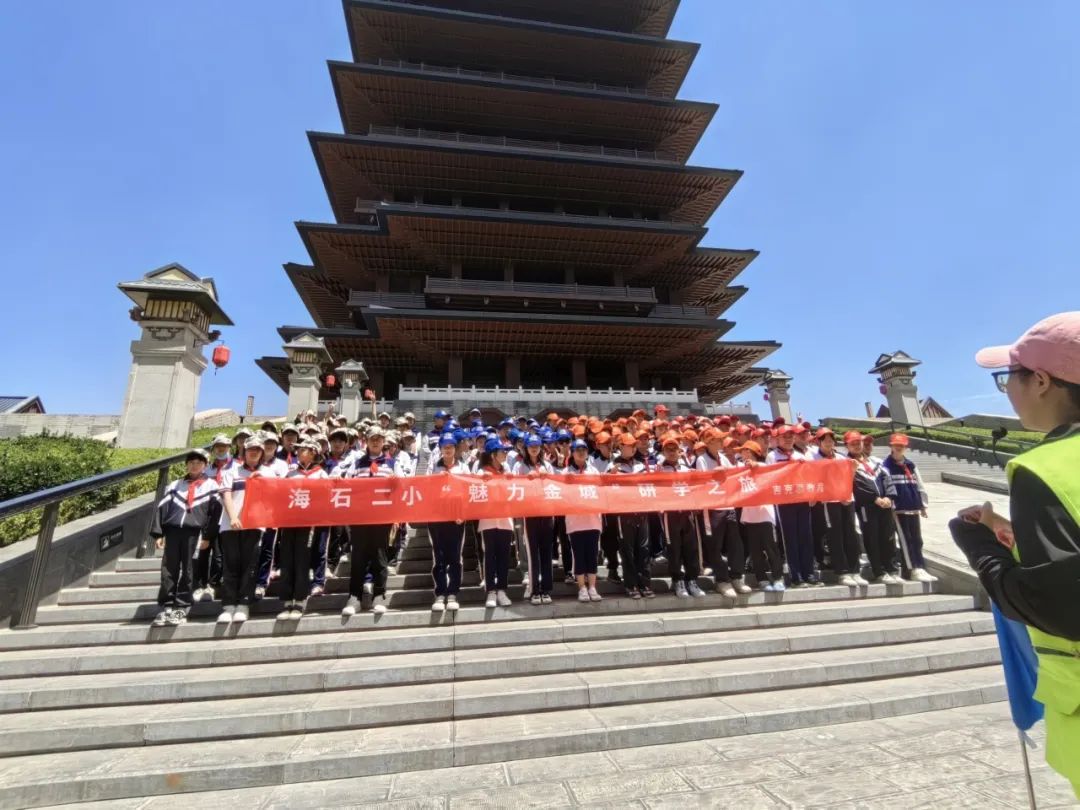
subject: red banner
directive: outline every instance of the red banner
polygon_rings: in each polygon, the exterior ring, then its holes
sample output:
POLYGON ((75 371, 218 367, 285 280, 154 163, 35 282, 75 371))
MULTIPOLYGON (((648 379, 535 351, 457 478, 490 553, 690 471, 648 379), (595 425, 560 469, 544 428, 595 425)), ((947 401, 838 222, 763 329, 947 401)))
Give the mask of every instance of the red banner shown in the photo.
POLYGON ((438 475, 403 478, 325 479, 321 480, 254 478, 247 481, 242 518, 244 526, 300 527, 304 526, 415 523, 492 518, 696 510, 821 501, 849 501, 852 496, 853 475, 849 460, 794 462, 776 465, 699 472, 620 475, 485 476, 438 475))

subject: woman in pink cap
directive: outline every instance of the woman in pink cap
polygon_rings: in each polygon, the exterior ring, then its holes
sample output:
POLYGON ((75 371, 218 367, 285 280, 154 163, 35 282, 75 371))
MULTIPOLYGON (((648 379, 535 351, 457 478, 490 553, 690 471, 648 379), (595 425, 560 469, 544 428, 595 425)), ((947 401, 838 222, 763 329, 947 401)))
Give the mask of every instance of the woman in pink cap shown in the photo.
POLYGON ((1034 697, 1045 705, 1047 763, 1068 778, 1080 798, 1080 474, 1080 312, 1069 312, 1050 317, 1033 326, 1014 345, 989 348, 977 353, 977 364, 998 370, 992 375, 1027 429, 1047 432, 1044 442, 1008 462, 1011 520, 995 514, 989 503, 964 510, 949 524, 956 544, 963 550, 989 594, 1004 615, 1027 625, 1038 660, 1038 682, 1034 697))

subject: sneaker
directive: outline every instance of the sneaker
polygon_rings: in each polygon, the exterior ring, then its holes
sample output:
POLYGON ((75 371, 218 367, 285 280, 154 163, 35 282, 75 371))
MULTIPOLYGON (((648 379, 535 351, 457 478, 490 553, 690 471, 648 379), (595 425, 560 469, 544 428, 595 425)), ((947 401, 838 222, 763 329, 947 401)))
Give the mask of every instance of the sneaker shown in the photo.
POLYGON ((540 594, 533 594, 529 600, 532 605, 537 606, 542 605, 542 598, 540 594))
POLYGON ((931 575, 922 568, 912 569, 911 576, 911 580, 920 583, 929 583, 937 581, 937 578, 931 575))
POLYGON ((320 585, 316 585, 311 588, 310 596, 320 596, 324 594, 325 590, 323 586, 320 585))
POLYGON ((373 596, 374 592, 373 587, 373 583, 365 581, 362 587, 363 594, 369 596, 373 596))
POLYGON ((457 597, 454 595, 449 595, 446 600, 446 610, 450 612, 456 612, 459 608, 459 603, 457 597))
POLYGON ((286 621, 290 620, 292 611, 292 603, 286 603, 283 609, 278 613, 276 617, 277 621, 286 621))
POLYGON ((170 611, 166 620, 169 626, 177 626, 185 624, 187 620, 187 610, 180 608, 170 611))
POLYGON ((566 584, 571 584, 571 585, 576 583, 576 578, 572 575, 569 574, 565 577, 564 582, 566 584))
POLYGON ((859 573, 851 576, 857 586, 869 586, 869 581, 863 577, 859 573))
POLYGON ((385 594, 373 597, 372 612, 380 615, 385 613, 388 608, 385 599, 385 594))
POLYGON ((348 600, 342 611, 342 617, 354 616, 361 605, 361 600, 355 596, 350 595, 348 600))
POLYGON ((431 608, 432 612, 437 613, 441 613, 445 611, 446 605, 442 597, 437 596, 434 601, 431 608))
POLYGON ((732 582, 732 586, 738 594, 746 594, 751 593, 753 589, 745 583, 745 580, 741 577, 737 577, 732 582))
POLYGON ((524 599, 529 600, 531 599, 532 595, 531 581, 527 578, 524 593, 524 599))
POLYGON ((809 583, 804 581, 800 581, 792 584, 792 589, 806 589, 811 587, 809 583))
POLYGON ((244 623, 248 618, 248 611, 246 606, 239 606, 235 608, 233 615, 233 623, 244 623))
POLYGON ((281 575, 280 569, 275 569, 271 571, 270 576, 270 581, 275 581, 279 579, 281 575))
POLYGON ((664 554, 659 554, 653 558, 653 562, 658 563, 664 563, 668 560, 664 554))
MULTIPOLYGON (((700 598, 704 597, 705 594, 696 581, 689 583, 687 590, 691 597, 700 598)), ((734 589, 733 591, 730 585, 725 584, 727 589, 731 591, 731 596, 735 595, 734 589)))
POLYGON ((844 574, 839 577, 838 584, 842 586, 851 587, 858 587, 854 577, 849 574, 844 574))
POLYGON ((595 587, 590 587, 587 592, 588 593, 589 601, 596 602, 602 601, 603 597, 599 593, 595 587))
POLYGON ((489 608, 489 609, 497 607, 497 596, 495 592, 488 592, 487 597, 485 603, 485 608, 489 608))
POLYGON ((344 553, 339 557, 338 565, 340 566, 344 564, 348 564, 350 560, 349 553, 344 553))
POLYGON ((689 594, 685 583, 681 581, 676 583, 674 590, 676 598, 688 598, 689 594))
POLYGON ((642 595, 638 589, 634 588, 628 588, 626 592, 628 598, 638 600, 642 598, 642 595))
POLYGON ((507 594, 505 590, 499 590, 496 595, 497 603, 499 607, 507 607, 512 605, 512 601, 507 594))
POLYGON ((260 585, 255 588, 254 595, 255 599, 257 600, 261 599, 265 596, 266 590, 265 586, 260 585))
POLYGON ((702 575, 708 577, 712 576, 714 572, 711 567, 706 567, 702 569, 702 575))
POLYGON ((224 606, 216 621, 219 624, 230 624, 233 620, 233 613, 235 608, 231 606, 224 606))
POLYGON ((818 588, 826 587, 826 583, 820 578, 816 578, 809 583, 811 587, 818 588))
POLYGON ((303 603, 297 602, 293 604, 289 614, 289 621, 298 621, 303 618, 305 606, 303 603))
POLYGON ((766 582, 761 589, 764 592, 775 592, 776 590, 774 584, 770 582, 766 582))
POLYGON ((776 580, 771 583, 774 592, 786 592, 786 586, 783 580, 776 580))
POLYGON ((887 584, 891 584, 895 585, 899 584, 903 584, 904 580, 898 576, 890 573, 891 574, 885 574, 883 578, 887 584))
POLYGON ((201 601, 214 601, 216 595, 213 587, 207 586, 203 591, 201 601))
POLYGON ((883 574, 871 580, 873 584, 893 584, 893 580, 890 574, 883 574))
POLYGON ((615 584, 623 584, 623 580, 621 576, 616 572, 610 572, 607 577, 607 582, 615 584))
MULTIPOLYGON (((716 592, 722 596, 728 598, 736 598, 738 594, 732 583, 728 582, 720 582, 716 584, 716 592)), ((691 588, 691 594, 694 595, 693 590, 693 585, 691 588)))
POLYGON ((197 603, 202 601, 203 596, 204 592, 205 592, 203 588, 198 588, 193 591, 192 595, 192 599, 193 603, 197 603))
POLYGON ((168 622, 170 610, 166 609, 161 609, 151 623, 152 626, 157 627, 165 626, 168 622))
POLYGON ((552 604, 553 600, 550 594, 541 594, 541 600, 542 604, 547 605, 552 604))
POLYGON ((578 602, 588 602, 590 601, 588 592, 587 588, 583 587, 579 589, 578 596, 578 602))

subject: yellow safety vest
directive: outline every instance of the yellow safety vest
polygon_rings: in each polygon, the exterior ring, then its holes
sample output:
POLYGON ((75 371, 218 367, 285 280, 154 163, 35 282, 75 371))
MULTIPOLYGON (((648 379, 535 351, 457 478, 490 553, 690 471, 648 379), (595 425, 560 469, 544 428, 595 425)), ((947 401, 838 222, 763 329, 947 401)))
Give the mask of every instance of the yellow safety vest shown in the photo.
MULTIPOLYGON (((1038 678, 1035 697, 1046 706, 1047 763, 1071 781, 1076 794, 1080 798, 1080 643, 1052 635, 1029 625, 1028 630, 1038 658, 1038 678)), ((1060 501, 1070 516, 1080 525, 1080 477, 1077 472, 1080 455, 1080 435, 1040 445, 1011 460, 1006 467, 1010 483, 1017 469, 1026 469, 1046 484, 1060 501)), ((1020 562, 1019 547, 1013 546, 1013 555, 1020 562)))

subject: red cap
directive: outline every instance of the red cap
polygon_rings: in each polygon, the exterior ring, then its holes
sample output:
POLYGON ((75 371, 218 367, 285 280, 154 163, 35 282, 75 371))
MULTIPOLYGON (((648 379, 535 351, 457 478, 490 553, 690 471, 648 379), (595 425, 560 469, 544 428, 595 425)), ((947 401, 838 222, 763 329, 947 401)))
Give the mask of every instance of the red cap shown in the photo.
POLYGON ((832 436, 835 440, 835 433, 830 428, 826 427, 822 427, 816 432, 814 436, 815 440, 819 441, 823 438, 827 436, 832 436))
POLYGON ((905 447, 909 446, 909 439, 907 435, 900 433, 895 433, 890 437, 889 444, 891 446, 901 446, 905 447))
POLYGON ((796 431, 791 425, 781 424, 774 429, 773 434, 777 437, 790 434, 793 435, 796 431))
POLYGON ((795 434, 805 434, 809 432, 809 430, 806 425, 797 423, 789 429, 795 434))
POLYGON ((852 430, 845 433, 843 438, 845 444, 856 442, 861 444, 863 440, 863 434, 857 430, 852 430))
POLYGON ((621 434, 618 442, 620 446, 636 446, 637 441, 633 435, 627 432, 621 434))
POLYGON ((662 404, 655 405, 654 412, 657 413, 668 413, 670 412, 668 407, 662 404))

